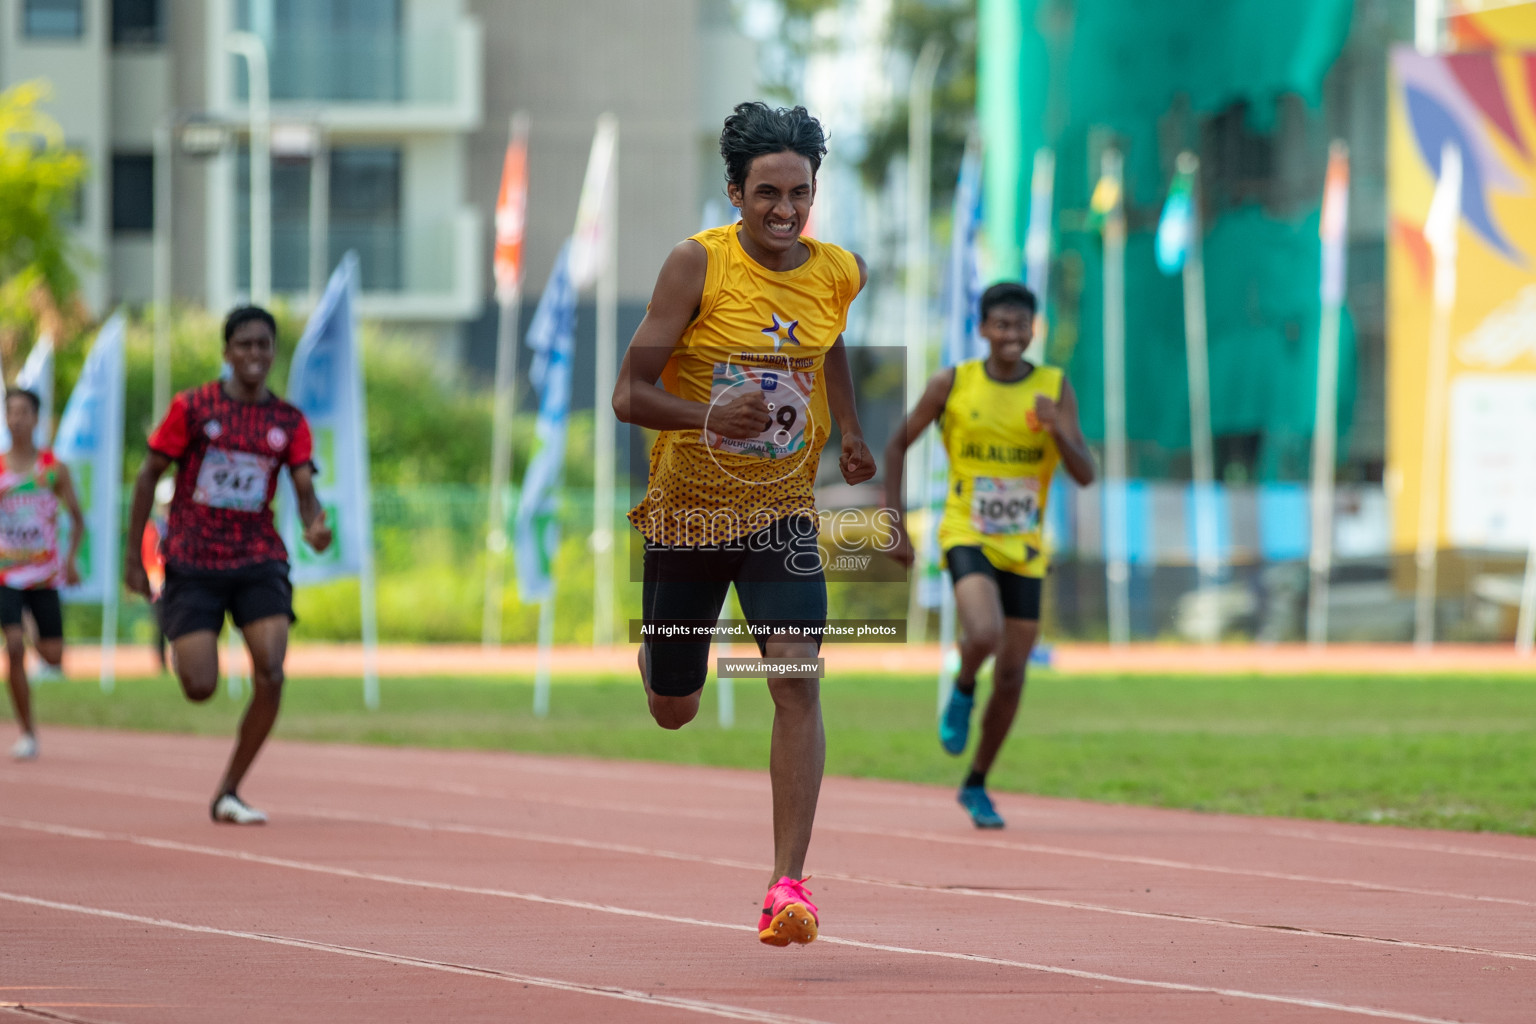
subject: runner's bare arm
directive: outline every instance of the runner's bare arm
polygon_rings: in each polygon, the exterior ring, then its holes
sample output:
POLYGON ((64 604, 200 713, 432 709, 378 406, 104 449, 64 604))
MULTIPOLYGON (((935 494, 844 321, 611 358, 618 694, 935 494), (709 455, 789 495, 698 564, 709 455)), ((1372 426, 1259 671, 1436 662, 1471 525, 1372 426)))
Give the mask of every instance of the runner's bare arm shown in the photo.
POLYGON ((864 439, 858 415, 851 373, 843 337, 840 335, 826 356, 824 365, 829 408, 837 424, 842 438, 839 464, 846 483, 857 484, 869 480, 876 472, 875 460, 864 439))
POLYGON ((711 405, 670 394, 656 384, 681 337, 700 309, 707 267, 707 256, 701 244, 685 240, 672 250, 659 273, 648 309, 630 344, 619 369, 612 404, 619 421, 658 430, 703 428, 707 419, 711 430, 730 438, 751 438, 766 428, 772 420, 761 392, 753 391, 711 410, 711 405))
POLYGON ((142 538, 153 506, 155 485, 173 460, 159 452, 150 449, 134 483, 124 558, 124 584, 129 591, 150 599, 150 588, 142 560, 142 538))
POLYGON ((314 467, 309 463, 289 467, 297 499, 299 516, 304 526, 303 539, 317 553, 326 551, 332 540, 332 531, 325 518, 325 511, 318 498, 313 485, 314 467))
POLYGON ((886 554, 904 564, 911 565, 915 556, 905 527, 905 506, 903 486, 904 457, 907 450, 942 413, 953 386, 954 368, 944 368, 931 378, 913 409, 893 435, 885 450, 885 506, 891 511, 895 543, 886 554))
POLYGON ((68 468, 64 463, 58 463, 54 489, 57 497, 65 506, 71 520, 69 547, 64 559, 64 569, 66 582, 70 585, 78 584, 80 578, 77 565, 77 555, 86 531, 86 524, 68 468))
POLYGON ((1042 427, 1052 432, 1066 470, 1080 486, 1087 486, 1094 481, 1096 472, 1092 456, 1080 426, 1075 392, 1068 381, 1063 380, 1063 387, 1059 401, 1054 401, 1042 395, 1037 395, 1035 411, 1042 427))

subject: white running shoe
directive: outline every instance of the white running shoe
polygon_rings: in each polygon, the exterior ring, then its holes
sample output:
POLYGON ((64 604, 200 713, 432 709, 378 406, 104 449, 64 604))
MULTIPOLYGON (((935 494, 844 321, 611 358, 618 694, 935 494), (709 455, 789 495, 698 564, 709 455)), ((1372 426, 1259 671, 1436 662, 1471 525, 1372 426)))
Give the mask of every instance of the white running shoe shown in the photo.
POLYGON ((34 683, 62 682, 66 678, 61 665, 54 665, 40 658, 32 662, 27 669, 29 682, 34 683))
POLYGON ((21 761, 35 760, 38 756, 39 750, 37 741, 34 735, 30 733, 23 733, 11 749, 11 756, 14 760, 21 761))
POLYGON ((232 793, 225 793, 217 798, 212 805, 210 811, 212 820, 217 823, 230 823, 240 825, 265 824, 268 820, 265 813, 248 805, 236 795, 232 793))

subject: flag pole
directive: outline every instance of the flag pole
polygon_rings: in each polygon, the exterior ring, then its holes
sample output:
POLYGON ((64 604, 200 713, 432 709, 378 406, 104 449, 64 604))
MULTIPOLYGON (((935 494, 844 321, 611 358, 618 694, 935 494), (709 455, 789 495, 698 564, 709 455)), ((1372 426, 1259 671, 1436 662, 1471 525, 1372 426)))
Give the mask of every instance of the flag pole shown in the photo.
MULTIPOLYGON (((932 129, 932 93, 944 46, 935 37, 923 43, 909 82, 908 156, 905 225, 906 273, 904 293, 905 309, 905 410, 914 408, 925 384, 929 273, 932 129)), ((908 637, 920 636, 925 616, 918 572, 909 577, 908 637)), ((914 473, 905 480, 906 510, 918 508, 928 480, 914 473)))
POLYGON ((549 594, 540 602, 540 613, 538 631, 538 646, 533 701, 533 714, 541 719, 548 717, 550 706, 550 684, 551 656, 556 582, 552 575, 549 594))
MULTIPOLYGON (((122 562, 119 546, 122 531, 121 500, 124 436, 124 414, 126 379, 126 339, 117 340, 114 374, 106 404, 108 421, 103 432, 108 439, 105 496, 106 502, 105 519, 108 526, 107 535, 94 541, 102 553, 103 618, 100 681, 101 691, 110 694, 115 690, 115 652, 117 644, 120 587, 115 572, 122 562)), ((120 333, 126 331, 119 314, 114 314, 120 333)))
POLYGON ((1337 434, 1337 416, 1341 308, 1344 296, 1344 252, 1348 181, 1348 151, 1345 142, 1336 139, 1331 145, 1320 229, 1322 236, 1322 268, 1321 310, 1312 453, 1310 582, 1307 619, 1308 645, 1319 646, 1327 643, 1329 588, 1331 574, 1337 434))
MULTIPOLYGON (((506 533, 506 501, 512 465, 512 429, 515 417, 518 357, 518 331, 521 303, 521 248, 526 208, 526 189, 517 189, 517 183, 504 181, 502 190, 515 189, 519 194, 501 196, 498 206, 505 202, 509 208, 497 212, 510 222, 497 224, 498 236, 506 231, 508 249, 515 248, 509 267, 497 266, 498 284, 499 313, 494 384, 491 472, 486 542, 487 555, 481 644, 486 648, 500 647, 508 537, 506 533)), ((519 153, 525 159, 530 116, 522 110, 511 116, 509 162, 519 153)))
POLYGON ((617 355, 617 296, 616 231, 618 122, 613 114, 604 114, 599 120, 598 132, 609 131, 613 138, 599 217, 605 222, 600 230, 599 273, 597 285, 594 416, 594 528, 592 538, 594 553, 594 648, 605 648, 613 645, 615 553, 614 527, 617 423, 609 412, 616 383, 617 355))
MULTIPOLYGON (((1208 340, 1198 156, 1186 150, 1178 156, 1176 171, 1189 179, 1189 236, 1182 274, 1190 422, 1196 557, 1200 590, 1209 594, 1219 580, 1221 569, 1218 539, 1213 436, 1211 420, 1208 340)), ((1219 637, 1208 634, 1201 639, 1211 643, 1219 637)))
POLYGON ((1024 249, 1026 285, 1035 296, 1037 306, 1032 340, 1023 357, 1036 365, 1044 365, 1047 328, 1047 307, 1052 230, 1055 161, 1053 149, 1041 147, 1034 154, 1031 179, 1031 197, 1024 249))
POLYGON ((1531 518, 1531 533, 1521 594, 1516 634, 1516 651, 1523 656, 1530 656, 1536 643, 1536 515, 1531 518))
POLYGON ((1460 148, 1447 140, 1442 149, 1438 181, 1425 232, 1434 254, 1434 305, 1431 325, 1419 502, 1419 515, 1416 557, 1417 578, 1414 645, 1423 650, 1434 643, 1440 513, 1442 500, 1447 392, 1451 321, 1456 291, 1456 233, 1459 225, 1462 160, 1460 148))
POLYGON ((1103 311, 1106 520, 1109 641, 1116 646, 1127 644, 1130 636, 1127 480, 1127 434, 1126 430, 1124 269, 1126 236, 1123 196, 1123 157, 1114 146, 1106 146, 1101 157, 1102 178, 1113 190, 1113 205, 1105 211, 1103 271, 1104 301, 1103 311))

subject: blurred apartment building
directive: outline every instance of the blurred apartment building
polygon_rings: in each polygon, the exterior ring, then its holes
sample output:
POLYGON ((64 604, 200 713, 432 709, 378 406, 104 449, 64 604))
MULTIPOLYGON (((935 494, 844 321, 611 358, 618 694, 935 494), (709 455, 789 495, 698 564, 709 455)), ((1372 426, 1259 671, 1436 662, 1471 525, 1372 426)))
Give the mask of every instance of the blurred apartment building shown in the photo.
POLYGON ((0 86, 41 77, 53 85, 46 108, 92 168, 77 207, 76 238, 90 261, 83 273, 85 299, 95 312, 152 299, 155 229, 168 230, 174 299, 224 310, 250 294, 249 78, 246 61, 228 48, 232 32, 259 37, 269 60, 272 154, 272 293, 302 311, 346 249, 361 254, 363 316, 421 330, 462 361, 489 327, 491 222, 510 116, 518 108, 531 113, 527 287, 537 293, 571 224, 596 116, 608 110, 619 116, 619 291, 626 310, 641 310, 669 244, 697 229, 704 199, 721 191, 711 146, 729 106, 755 90, 755 50, 733 27, 728 0, 561 0, 0 0, 0 86), (167 169, 169 205, 156 211, 156 175, 167 169))

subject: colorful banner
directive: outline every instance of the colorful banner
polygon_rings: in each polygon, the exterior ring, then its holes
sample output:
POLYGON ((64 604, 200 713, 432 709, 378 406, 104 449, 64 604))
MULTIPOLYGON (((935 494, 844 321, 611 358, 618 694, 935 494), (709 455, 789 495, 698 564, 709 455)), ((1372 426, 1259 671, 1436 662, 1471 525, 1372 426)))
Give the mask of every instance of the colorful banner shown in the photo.
POLYGON ((1447 142, 1461 154, 1459 216, 1451 225, 1457 245, 1447 381, 1449 396, 1437 547, 1524 552, 1536 498, 1536 414, 1536 54, 1486 52, 1429 56, 1401 47, 1393 52, 1389 126, 1388 409, 1387 489, 1393 512, 1394 549, 1413 551, 1418 532, 1426 435, 1424 410, 1429 392, 1428 360, 1435 282, 1432 248, 1425 229, 1447 142))
POLYGON ((1331 147, 1327 166, 1319 226, 1321 249, 1321 271, 1320 293, 1323 305, 1342 305, 1345 292, 1345 253, 1347 238, 1347 216, 1349 181, 1349 162, 1347 150, 1338 145, 1331 147))
MULTIPOLYGON (((88 530, 77 556, 81 583, 62 592, 64 601, 76 603, 106 603, 115 599, 118 591, 125 375, 125 321, 119 313, 107 321, 96 338, 62 416, 54 449, 56 456, 69 467, 88 530)), ((67 545, 68 519, 61 522, 61 545, 67 545)))
POLYGON ((523 270, 523 251, 526 222, 528 183, 527 160, 527 120, 516 119, 505 155, 503 170, 495 211, 495 244, 493 256, 493 270, 498 301, 506 302, 520 287, 523 270))
POLYGON ((617 119, 606 113, 598 119, 578 206, 575 231, 570 243, 570 273, 578 291, 595 285, 603 269, 603 264, 612 243, 613 225, 614 186, 613 171, 618 130, 617 119))
POLYGON ((334 271, 294 353, 290 368, 287 398, 305 414, 313 434, 316 465, 315 488, 333 533, 333 543, 324 553, 316 553, 304 543, 291 488, 283 504, 282 533, 291 561, 291 578, 294 584, 318 583, 340 578, 366 575, 372 548, 372 531, 367 446, 366 407, 362 383, 361 355, 357 340, 355 306, 358 283, 358 257, 349 251, 334 271))
POLYGON ((1189 253, 1194 230, 1193 175, 1181 170, 1174 173, 1158 224, 1155 237, 1155 255, 1158 266, 1164 275, 1178 274, 1183 268, 1189 253))
MULTIPOLYGON (((44 334, 35 343, 14 383, 15 387, 30 391, 38 396, 40 404, 38 422, 34 434, 34 445, 40 450, 47 447, 53 435, 54 385, 54 348, 51 336, 44 334)), ((0 417, 0 450, 10 450, 11 438, 2 416, 0 417)))
POLYGON ((570 397, 577 294, 571 266, 572 243, 569 239, 562 247, 529 328, 525 342, 535 355, 529 371, 530 387, 542 397, 536 424, 536 451, 527 468, 514 521, 515 564, 521 600, 527 604, 548 600, 553 594, 551 568, 560 543, 559 502, 563 476, 570 397))

